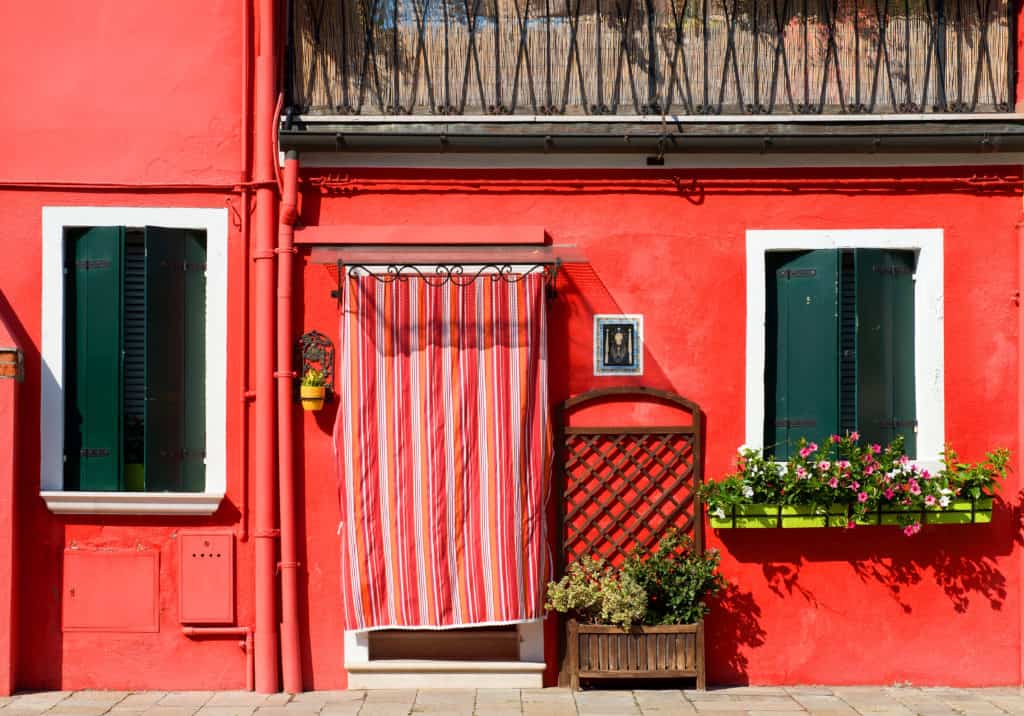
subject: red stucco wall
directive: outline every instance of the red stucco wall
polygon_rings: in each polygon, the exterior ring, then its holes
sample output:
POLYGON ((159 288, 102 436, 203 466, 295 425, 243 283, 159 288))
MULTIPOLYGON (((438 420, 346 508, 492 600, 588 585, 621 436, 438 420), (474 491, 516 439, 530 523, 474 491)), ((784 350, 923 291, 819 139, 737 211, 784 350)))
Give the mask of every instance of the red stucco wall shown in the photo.
MULTIPOLYGON (((1014 300, 1020 197, 918 192, 925 185, 908 180, 906 191, 794 192, 708 193, 696 200, 667 191, 595 189, 597 182, 653 176, 645 173, 346 170, 351 178, 372 180, 358 193, 340 198, 305 192, 303 220, 311 224, 540 224, 553 244, 574 244, 585 251, 590 264, 564 267, 558 297, 551 305, 549 335, 552 401, 629 379, 592 377, 592 317, 593 313, 644 313, 645 376, 636 382, 677 392, 701 404, 707 417, 707 476, 725 474, 744 436, 745 324, 745 230, 754 229, 942 228, 945 242, 945 309, 946 437, 972 459, 995 445, 1016 450, 1017 310, 1014 300), (579 189, 546 187, 544 181, 579 178, 579 189), (492 179, 514 182, 500 191, 487 185, 492 179)), ((911 540, 894 530, 709 532, 708 545, 723 550, 722 571, 736 587, 726 604, 707 619, 710 682, 821 683, 1009 684, 1019 682, 1020 609, 1017 532, 1011 507, 1003 507, 989 526, 930 527, 911 540)), ((336 516, 328 416, 303 416, 301 453, 305 472, 305 549, 313 603, 307 615, 312 686, 327 688, 341 686, 336 516)), ((333 278, 323 265, 306 265, 299 327, 336 334, 336 307, 329 295, 333 278)), ((786 181, 816 176, 830 178, 836 190, 866 178, 892 175, 885 169, 874 172, 830 171, 719 172, 704 176, 786 181)), ((946 172, 906 170, 900 176, 933 181, 946 172)), ((1018 479, 1013 475, 1003 491, 1008 502, 1017 503, 1018 479)))
MULTIPOLYGON (((17 552, 18 598, 15 684, 20 688, 242 688, 245 682, 245 658, 235 639, 191 641, 182 636, 177 616, 177 530, 185 526, 236 526, 241 482, 236 440, 228 433, 228 498, 213 519, 57 517, 48 512, 39 495, 39 456, 41 207, 46 206, 152 206, 224 208, 230 186, 241 178, 243 8, 237 0, 184 0, 172 3, 130 3, 108 0, 80 4, 45 0, 32 3, 6 3, 0 10, 0 22, 8 29, 0 53, 6 110, 0 117, 0 200, 5 226, 0 242, 6 258, 0 264, 0 310, 19 333, 26 353, 26 381, 20 386, 17 485, 19 543, 17 552), (66 547, 119 550, 156 549, 160 554, 159 596, 160 630, 158 634, 61 633, 61 558, 66 547), (151 185, 227 185, 221 190, 145 189, 151 185), (33 191, 22 183, 67 184, 67 191, 33 191), (90 184, 125 185, 127 192, 112 186, 89 192, 90 184)), ((237 554, 238 623, 252 621, 251 547, 243 542, 237 554)), ((232 415, 242 390, 237 371, 244 355, 235 340, 229 351, 228 393, 232 415)), ((231 225, 229 306, 234 310, 238 295, 238 232, 231 225)), ((6 435, 0 437, 0 452, 9 449, 6 435)))
MULTIPOLYGON (((4 96, 15 99, 0 117, 0 208, 3 216, 0 309, 26 351, 26 377, 19 390, 16 479, 18 534, 16 552, 15 684, 20 688, 242 688, 245 658, 234 639, 192 641, 180 634, 177 610, 177 532, 184 527, 238 528, 242 488, 236 407, 244 389, 238 367, 251 358, 238 340, 241 244, 234 220, 229 227, 228 497, 213 518, 56 517, 38 497, 41 208, 65 205, 223 207, 240 175, 242 3, 231 0, 183 0, 174 3, 66 2, 45 1, 4 6, 0 19, 12 31, 0 46, 4 96), (61 559, 66 548, 160 551, 160 631, 153 634, 61 633, 61 559), (31 189, 27 183, 82 184, 81 189, 31 189)), ((390 188, 330 196, 304 186, 302 220, 308 224, 409 224, 411 228, 444 224, 541 225, 554 243, 581 246, 590 263, 566 268, 550 320, 551 393, 554 401, 615 380, 591 377, 591 315, 600 312, 644 313, 647 351, 643 384, 676 391, 698 402, 707 413, 707 474, 721 475, 744 436, 744 231, 754 228, 942 228, 945 232, 946 434, 969 459, 998 444, 1022 454, 1017 438, 1017 236, 1021 197, 954 192, 925 183, 950 172, 881 169, 865 176, 905 178, 906 189, 868 192, 849 183, 859 175, 851 170, 724 172, 718 176, 780 180, 817 176, 831 189, 693 194, 622 187, 617 182, 666 172, 349 171, 357 178, 387 179, 390 188), (552 188, 544 181, 570 177, 577 185, 552 188), (495 192, 486 182, 498 176, 511 185, 495 192)), ((708 618, 711 682, 1016 684, 1020 682, 1021 612, 1016 513, 1003 506, 990 526, 927 528, 913 540, 879 528, 840 532, 766 531, 708 536, 723 552, 723 571, 737 588, 731 601, 708 618)), ((331 454, 331 412, 309 415, 296 410, 303 645, 303 670, 308 688, 344 688, 335 479, 331 454)), ((296 294, 296 332, 315 329, 336 337, 337 307, 329 295, 333 279, 323 266, 305 265, 296 294)), ((237 543, 237 624, 253 623, 252 542, 237 543)), ((1015 474, 1003 492, 1015 505, 1020 485, 1015 474)), ((14 452, 14 437, 0 434, 0 452, 14 452)))
POLYGON ((0 10, 0 20, 7 29, 0 53, 6 110, 0 117, 0 180, 98 182, 139 184, 238 181, 242 98, 242 4, 236 0, 183 0, 179 2, 137 3, 109 0, 80 3, 46 0, 30 3, 6 3, 0 10))

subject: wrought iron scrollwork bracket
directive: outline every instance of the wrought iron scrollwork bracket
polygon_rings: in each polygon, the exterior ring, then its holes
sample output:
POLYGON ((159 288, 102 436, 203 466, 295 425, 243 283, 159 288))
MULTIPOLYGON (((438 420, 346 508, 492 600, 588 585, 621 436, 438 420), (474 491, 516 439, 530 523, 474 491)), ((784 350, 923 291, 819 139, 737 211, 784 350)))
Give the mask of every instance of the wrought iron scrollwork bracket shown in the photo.
POLYGON ((529 275, 544 275, 547 298, 554 298, 556 294, 555 286, 561 261, 557 259, 552 263, 540 263, 522 266, 505 263, 470 264, 450 263, 424 265, 420 264, 393 264, 374 268, 361 264, 345 264, 339 260, 337 264, 337 286, 330 294, 341 303, 343 276, 371 276, 381 283, 393 283, 415 277, 422 279, 431 287, 440 287, 450 283, 463 288, 472 285, 479 280, 503 281, 507 283, 518 283, 529 275))
POLYGON ((333 400, 333 393, 335 362, 335 349, 333 344, 327 336, 314 330, 302 334, 296 342, 294 352, 294 365, 299 366, 294 383, 294 400, 299 403, 302 378, 310 369, 319 370, 323 375, 326 389, 325 399, 329 402, 333 400))

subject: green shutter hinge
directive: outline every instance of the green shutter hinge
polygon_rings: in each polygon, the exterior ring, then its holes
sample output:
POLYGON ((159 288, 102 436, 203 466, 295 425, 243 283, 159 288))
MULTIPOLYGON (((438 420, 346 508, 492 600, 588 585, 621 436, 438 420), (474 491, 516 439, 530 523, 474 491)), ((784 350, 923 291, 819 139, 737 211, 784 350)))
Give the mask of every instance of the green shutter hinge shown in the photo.
POLYGON ((901 420, 891 419, 889 420, 883 420, 879 421, 879 426, 888 429, 913 428, 916 433, 918 426, 918 420, 901 420))
POLYGON ((911 268, 904 266, 890 265, 892 266, 876 265, 872 265, 872 271, 879 274, 895 276, 901 274, 912 274, 915 272, 911 268))
POLYGON ((98 259, 96 260, 80 260, 74 262, 75 267, 81 270, 109 269, 111 265, 111 260, 98 259))
POLYGON ((775 428, 789 428, 812 427, 816 427, 816 420, 812 419, 797 419, 793 420, 787 419, 777 419, 775 422, 775 428))
POLYGON ((795 278, 815 277, 817 273, 816 269, 810 268, 808 269, 782 269, 776 272, 777 277, 786 279, 795 278))

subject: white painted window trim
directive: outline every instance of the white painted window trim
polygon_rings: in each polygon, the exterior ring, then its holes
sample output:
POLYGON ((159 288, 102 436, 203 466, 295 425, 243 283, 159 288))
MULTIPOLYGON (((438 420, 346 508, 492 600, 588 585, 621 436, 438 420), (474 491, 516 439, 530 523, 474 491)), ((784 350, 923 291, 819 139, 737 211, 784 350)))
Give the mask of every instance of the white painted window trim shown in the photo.
POLYGON ((226 491, 227 253, 228 221, 227 209, 183 208, 83 207, 42 207, 42 330, 40 408, 40 494, 52 512, 60 514, 140 514, 209 515, 216 511, 226 491), (63 380, 65 323, 64 308, 64 229, 81 226, 163 227, 204 230, 207 239, 206 326, 206 483, 204 493, 164 493, 63 491, 64 406, 63 380))
POLYGON ((746 397, 745 446, 758 449, 762 448, 764 427, 766 317, 765 254, 769 251, 872 248, 916 251, 918 257, 915 278, 915 396, 918 425, 916 462, 935 472, 939 467, 945 440, 944 381, 944 238, 943 229, 859 229, 855 230, 747 230, 746 235, 746 397))

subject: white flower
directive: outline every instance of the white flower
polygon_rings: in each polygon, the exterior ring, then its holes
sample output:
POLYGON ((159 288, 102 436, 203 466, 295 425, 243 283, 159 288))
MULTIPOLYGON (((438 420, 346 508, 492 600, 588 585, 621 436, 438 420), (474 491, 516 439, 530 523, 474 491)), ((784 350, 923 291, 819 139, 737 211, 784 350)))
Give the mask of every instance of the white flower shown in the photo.
MULTIPOLYGON (((949 506, 950 502, 949 496, 944 494, 939 499, 939 505, 944 508, 949 506)), ((945 489, 943 492, 947 492, 945 489)))
POLYGON ((938 492, 943 495, 949 495, 953 494, 953 490, 952 490, 948 488, 943 488, 938 492))
POLYGON ((745 485, 742 490, 743 496, 749 499, 753 497, 754 493, 753 488, 748 485, 745 485))
POLYGON ((724 509, 720 506, 713 511, 713 516, 720 519, 724 519, 726 516, 724 509))

